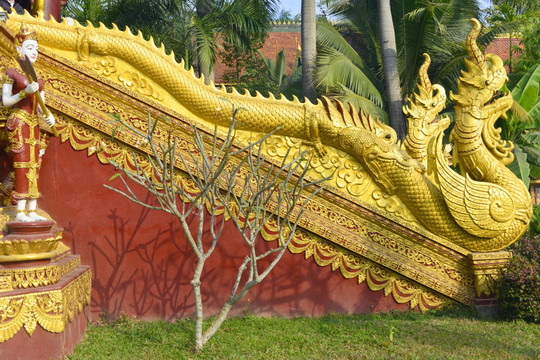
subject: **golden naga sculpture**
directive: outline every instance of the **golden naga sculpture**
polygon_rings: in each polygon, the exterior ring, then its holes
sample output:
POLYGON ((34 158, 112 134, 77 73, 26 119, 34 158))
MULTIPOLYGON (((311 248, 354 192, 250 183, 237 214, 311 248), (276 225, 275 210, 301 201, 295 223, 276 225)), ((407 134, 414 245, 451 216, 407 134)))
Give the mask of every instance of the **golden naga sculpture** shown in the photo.
POLYGON ((511 159, 511 145, 501 141, 493 125, 510 107, 512 102, 510 94, 496 99, 497 92, 507 79, 501 59, 491 54, 484 56, 475 44, 481 26, 475 19, 467 41, 469 57, 466 61, 467 71, 463 72, 458 84, 459 93, 450 95, 455 104, 456 114, 455 125, 452 132, 454 164, 460 164, 461 175, 450 167, 442 145, 443 132, 449 125, 449 119, 435 120, 445 105, 446 95, 441 85, 432 85, 427 77, 428 57, 420 70, 419 91, 404 110, 409 120, 409 133, 400 147, 394 130, 365 114, 324 97, 315 104, 270 97, 243 95, 206 85, 172 58, 139 36, 113 29, 85 27, 79 25, 12 16, 9 26, 15 29, 23 18, 40 35, 40 45, 61 55, 76 54, 76 61, 105 75, 117 74, 115 79, 134 90, 165 104, 193 121, 229 126, 233 107, 246 109, 237 114, 238 129, 261 134, 273 132, 276 136, 302 140, 312 145, 321 160, 328 153, 343 152, 358 169, 368 174, 378 193, 393 199, 402 206, 415 222, 431 232, 471 251, 484 252, 500 250, 517 240, 524 232, 532 215, 531 202, 527 188, 505 166, 511 159), (118 71, 125 64, 139 73, 118 71))
POLYGON ((403 111, 407 117, 408 127, 408 132, 403 143, 403 147, 411 157, 427 168, 429 156, 428 151, 428 146, 434 135, 448 127, 450 120, 447 118, 436 120, 442 110, 446 105, 447 99, 445 89, 439 84, 432 85, 427 73, 431 60, 428 54, 424 54, 425 61, 419 70, 419 82, 418 87, 419 93, 414 95, 412 100, 408 105, 403 107, 403 111))

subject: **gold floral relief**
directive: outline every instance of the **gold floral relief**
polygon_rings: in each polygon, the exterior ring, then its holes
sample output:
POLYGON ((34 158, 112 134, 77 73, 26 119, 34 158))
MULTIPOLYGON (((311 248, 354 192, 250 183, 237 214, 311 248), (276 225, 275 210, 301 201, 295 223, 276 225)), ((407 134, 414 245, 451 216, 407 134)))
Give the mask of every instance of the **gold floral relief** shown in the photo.
POLYGON ((59 333, 64 331, 66 325, 73 320, 76 315, 82 312, 83 308, 90 303, 91 285, 92 278, 90 271, 86 271, 63 289, 43 292, 36 292, 27 294, 4 297, 0 297, 0 343, 10 339, 23 327, 31 337, 32 336, 38 324, 47 331, 55 333, 59 333))
MULTIPOLYGON (((397 197, 383 193, 357 161, 343 151, 330 148, 324 156, 310 156, 310 169, 307 175, 317 179, 328 178, 327 184, 347 193, 356 198, 366 202, 415 225, 420 226, 412 214, 397 197)), ((312 152, 314 150, 300 139, 284 136, 271 136, 264 142, 263 151, 270 158, 282 160, 288 155, 288 161, 299 155, 300 151, 312 152)), ((265 134, 256 134, 239 130, 239 140, 244 143, 256 141, 265 134)))
POLYGON ((123 73, 118 75, 118 80, 122 83, 128 88, 138 92, 143 95, 150 97, 156 100, 163 101, 164 97, 160 92, 154 89, 154 88, 145 78, 134 72, 124 71, 123 73))
POLYGON ((9 269, 0 269, 0 279, 4 279, 0 283, 4 283, 4 286, 0 285, 0 292, 19 288, 20 289, 51 285, 59 282, 62 277, 80 265, 80 257, 76 257, 66 262, 58 263, 51 265, 36 267, 9 269))
POLYGON ((87 67, 88 67, 97 72, 98 74, 106 76, 110 76, 112 74, 117 72, 116 64, 116 60, 114 58, 105 56, 107 57, 102 57, 101 59, 97 60, 92 63, 86 63, 87 67))

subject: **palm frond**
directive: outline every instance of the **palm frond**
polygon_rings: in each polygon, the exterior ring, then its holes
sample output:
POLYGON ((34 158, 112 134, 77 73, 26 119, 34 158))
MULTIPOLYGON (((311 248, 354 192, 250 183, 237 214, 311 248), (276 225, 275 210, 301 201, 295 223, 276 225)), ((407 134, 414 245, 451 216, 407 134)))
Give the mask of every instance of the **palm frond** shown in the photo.
POLYGON ((514 100, 511 107, 510 111, 512 115, 512 119, 509 119, 509 121, 515 121, 527 124, 531 124, 532 123, 532 119, 528 112, 518 101, 514 100))
POLYGON ((333 88, 336 83, 342 84, 352 91, 361 96, 368 98, 379 106, 383 105, 383 98, 378 88, 370 81, 370 77, 348 58, 343 54, 335 49, 331 48, 326 48, 319 52, 317 59, 317 86, 327 91, 333 88))
MULTIPOLYGON (((318 76, 326 77, 323 74, 326 69, 329 69, 329 61, 337 61, 338 53, 347 58, 351 65, 356 67, 365 75, 363 75, 379 92, 383 87, 382 83, 358 53, 332 25, 327 23, 317 23, 317 39, 319 51, 317 63, 317 66, 322 68, 317 70, 318 76)), ((318 81, 322 85, 325 81, 318 81)), ((354 88, 358 88, 358 86, 351 85, 354 88)), ((374 101, 378 102, 375 98, 374 101)))
POLYGON ((386 111, 382 108, 367 98, 359 95, 342 84, 338 84, 340 91, 340 93, 334 97, 338 98, 342 102, 352 105, 355 109, 359 110, 360 109, 369 114, 377 118, 384 123, 388 123, 388 115, 386 111))
POLYGON ((193 37, 195 39, 197 55, 202 74, 212 69, 216 61, 216 57, 215 50, 217 46, 216 40, 214 36, 213 27, 207 22, 205 22, 197 16, 194 16, 192 20, 192 24, 191 28, 193 37))

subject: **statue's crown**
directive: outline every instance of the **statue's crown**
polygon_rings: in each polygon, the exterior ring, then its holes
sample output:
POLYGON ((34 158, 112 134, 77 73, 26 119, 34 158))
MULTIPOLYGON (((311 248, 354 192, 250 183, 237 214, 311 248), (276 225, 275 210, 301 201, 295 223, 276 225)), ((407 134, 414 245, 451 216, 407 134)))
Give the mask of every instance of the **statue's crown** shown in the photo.
POLYGON ((25 22, 22 22, 19 31, 15 36, 14 42, 17 47, 22 45, 22 43, 26 40, 38 40, 37 34, 34 30, 30 31, 25 22))

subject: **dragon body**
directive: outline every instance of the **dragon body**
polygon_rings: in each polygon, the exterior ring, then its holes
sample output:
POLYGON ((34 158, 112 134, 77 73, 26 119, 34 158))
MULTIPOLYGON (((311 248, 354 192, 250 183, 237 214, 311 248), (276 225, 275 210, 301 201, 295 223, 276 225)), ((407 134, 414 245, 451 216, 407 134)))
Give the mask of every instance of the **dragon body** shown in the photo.
MULTIPOLYGON (((76 52, 78 61, 87 62, 92 55, 121 59, 158 84, 182 106, 186 114, 222 125, 228 125, 233 114, 233 107, 245 109, 236 114, 238 129, 298 138, 309 142, 320 155, 324 154, 326 145, 346 152, 357 160, 386 194, 395 194, 423 226, 432 232, 472 251, 491 251, 501 249, 518 239, 527 227, 531 204, 526 189, 493 153, 502 147, 498 143, 489 148, 485 139, 494 133, 486 134, 485 122, 494 122, 508 107, 508 98, 497 99, 496 104, 484 105, 493 95, 495 84, 488 88, 471 84, 462 79, 458 99, 468 99, 468 103, 457 100, 456 126, 452 136, 463 175, 458 174, 448 166, 442 153, 440 138, 449 121, 432 122, 446 101, 444 89, 437 85, 426 89, 427 65, 419 83, 420 93, 405 111, 409 118, 409 132, 402 148, 398 145, 395 131, 360 111, 348 110, 343 104, 324 98, 315 104, 270 97, 242 95, 235 91, 230 92, 207 85, 175 61, 172 55, 167 55, 141 37, 114 29, 84 27, 25 17, 25 22, 38 32, 40 45, 53 50, 76 52), (475 201, 488 203, 488 210, 477 208, 475 201), (471 193, 484 199, 466 200, 471 193), (512 201, 512 209, 508 210, 506 201, 512 201), (470 86, 478 94, 468 93, 470 86), (476 108, 482 113, 478 118, 476 108)), ((23 18, 13 16, 10 20, 12 29, 16 29, 23 18)), ((467 43, 474 43, 475 26, 467 43)), ((494 70, 493 65, 479 70, 486 72, 494 70)))

